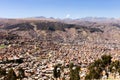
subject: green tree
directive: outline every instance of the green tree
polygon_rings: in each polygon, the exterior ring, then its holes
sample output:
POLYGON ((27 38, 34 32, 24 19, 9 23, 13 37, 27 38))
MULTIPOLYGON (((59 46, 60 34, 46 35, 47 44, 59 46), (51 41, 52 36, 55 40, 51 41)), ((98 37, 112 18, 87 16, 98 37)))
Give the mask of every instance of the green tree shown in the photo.
POLYGON ((6 69, 4 69, 0 68, 0 77, 7 75, 6 74, 6 69))
POLYGON ((117 76, 115 74, 118 72, 120 75, 120 61, 116 60, 117 61, 112 62, 109 67, 109 71, 113 73, 114 75, 115 78, 117 76))
POLYGON ((18 77, 20 80, 21 80, 25 77, 24 70, 21 68, 17 69, 19 70, 18 77))
POLYGON ((71 62, 69 66, 70 72, 70 80, 80 80, 79 71, 80 71, 80 67, 75 65, 72 63, 71 62))
POLYGON ((100 79, 102 75, 102 73, 101 75, 102 71, 101 67, 94 67, 90 69, 88 74, 86 75, 85 80, 100 79))
MULTIPOLYGON (((109 55, 103 55, 101 58, 101 59, 96 60, 88 66, 89 73, 86 75, 85 79, 87 80, 91 79, 89 80, 94 79, 100 79, 102 76, 102 72, 103 70, 107 71, 107 67, 110 67, 111 70, 111 66, 110 65, 112 61, 111 62, 112 57, 109 55)), ((108 75, 107 74, 107 76, 108 76, 108 75)))
POLYGON ((13 69, 11 68, 8 72, 8 73, 5 80, 17 80, 17 77, 13 69))
POLYGON ((112 61, 110 60, 113 58, 109 55, 104 55, 101 57, 104 67, 110 65, 112 61))

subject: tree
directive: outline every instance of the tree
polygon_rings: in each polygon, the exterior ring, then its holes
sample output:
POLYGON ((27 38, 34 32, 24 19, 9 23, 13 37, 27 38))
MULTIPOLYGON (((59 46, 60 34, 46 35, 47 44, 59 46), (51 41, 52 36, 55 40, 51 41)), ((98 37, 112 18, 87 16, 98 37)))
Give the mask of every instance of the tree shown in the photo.
POLYGON ((85 80, 100 79, 102 75, 101 76, 102 71, 101 67, 93 67, 88 71, 90 72, 86 75, 85 80))
POLYGON ((110 60, 113 58, 109 55, 104 55, 101 57, 104 67, 110 65, 112 61, 110 60))
POLYGON ((120 67, 120 61, 117 60, 113 62, 113 65, 116 69, 117 71, 120 67))
POLYGON ((109 67, 109 71, 113 73, 115 78, 116 76, 117 71, 120 75, 120 61, 116 60, 117 61, 112 62, 109 67))
MULTIPOLYGON (((110 67, 110 69, 111 69, 110 65, 112 61, 111 62, 112 57, 109 55, 103 55, 101 58, 101 59, 96 60, 88 66, 89 73, 87 74, 85 78, 86 80, 91 79, 89 80, 94 79, 100 79, 102 76, 102 72, 103 70, 107 71, 107 69, 105 68, 110 67)), ((108 78, 108 73, 107 76, 108 78)))
POLYGON ((54 66, 53 74, 54 78, 56 78, 56 80, 57 80, 57 78, 60 78, 61 74, 60 69, 60 65, 59 64, 54 66))
POLYGON ((7 75, 6 74, 6 69, 4 69, 0 68, 0 77, 7 75))
POLYGON ((80 67, 75 65, 72 63, 71 62, 69 66, 70 72, 70 80, 80 80, 79 71, 80 71, 80 67))
POLYGON ((8 73, 5 80, 17 80, 17 77, 13 69, 11 68, 8 72, 8 73))
POLYGON ((25 77, 24 70, 21 68, 17 69, 19 70, 18 77, 20 80, 21 80, 25 77))
POLYGON ((70 71, 70 80, 74 80, 74 73, 73 69, 74 65, 73 63, 70 63, 69 67, 70 71))

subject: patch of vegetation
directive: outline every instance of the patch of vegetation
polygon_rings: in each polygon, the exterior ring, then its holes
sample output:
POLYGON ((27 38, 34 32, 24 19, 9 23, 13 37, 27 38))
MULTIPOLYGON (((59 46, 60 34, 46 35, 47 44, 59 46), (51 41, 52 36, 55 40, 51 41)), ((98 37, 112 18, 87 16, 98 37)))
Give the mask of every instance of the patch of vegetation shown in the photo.
POLYGON ((101 59, 96 60, 91 64, 88 66, 89 73, 86 75, 85 79, 87 80, 100 79, 101 79, 103 75, 102 72, 105 71, 105 75, 106 75, 108 79, 109 75, 108 72, 114 73, 118 73, 116 72, 120 73, 120 61, 119 60, 113 61, 112 62, 112 57, 109 55, 105 55, 101 56, 101 59))
MULTIPOLYGON (((61 31, 65 31, 66 28, 70 29, 69 28, 81 29, 85 29, 90 31, 91 33, 96 32, 103 32, 101 29, 97 28, 89 28, 85 26, 73 24, 68 24, 60 22, 34 22, 34 23, 36 26, 38 30, 43 30, 54 31, 58 30, 61 31)), ((11 25, 4 28, 6 29, 10 29, 19 28, 16 30, 23 31, 27 31, 32 30, 35 28, 28 22, 24 23, 21 23, 13 25, 11 25)))
POLYGON ((61 72, 61 64, 58 64, 54 66, 53 75, 55 79, 56 77, 56 80, 59 78, 60 78, 61 74, 60 70, 61 72))
POLYGON ((4 28, 6 29, 10 29, 19 28, 16 30, 23 31, 32 30, 34 27, 28 23, 18 23, 20 24, 11 25, 4 28))
POLYGON ((76 65, 75 65, 72 63, 71 62, 69 66, 70 72, 70 80, 80 80, 79 71, 80 71, 80 67, 76 65))
POLYGON ((6 40, 14 40, 16 36, 14 35, 8 35, 6 38, 6 40))
POLYGON ((102 32, 103 34, 104 31, 98 28, 90 28, 90 32, 92 33, 97 32, 102 32))
POLYGON ((18 69, 18 76, 16 75, 15 70, 12 69, 14 68, 10 68, 10 70, 6 71, 7 70, 0 67, 0 78, 2 78, 4 79, 0 79, 1 80, 23 80, 21 79, 25 78, 25 74, 23 69, 21 68, 18 69))
POLYGON ((6 47, 6 45, 2 45, 4 44, 0 45, 0 49, 2 49, 6 47))
POLYGON ((11 68, 8 72, 8 73, 5 80, 17 80, 17 77, 13 69, 11 68))

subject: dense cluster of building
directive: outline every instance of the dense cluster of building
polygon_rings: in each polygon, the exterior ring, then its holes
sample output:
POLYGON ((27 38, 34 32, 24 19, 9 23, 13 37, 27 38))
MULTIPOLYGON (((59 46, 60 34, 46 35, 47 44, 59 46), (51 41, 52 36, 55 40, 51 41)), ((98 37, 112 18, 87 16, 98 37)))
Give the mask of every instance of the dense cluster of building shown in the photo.
POLYGON ((20 67, 24 69, 26 78, 22 79, 25 80, 50 80, 54 79, 53 74, 53 70, 55 65, 57 64, 61 64, 66 67, 62 72, 61 77, 65 77, 68 80, 69 78, 69 70, 68 66, 71 62, 77 65, 81 66, 80 76, 84 78, 87 72, 87 71, 86 67, 95 60, 101 57, 101 55, 105 54, 109 54, 112 55, 114 61, 116 59, 120 59, 119 53, 120 51, 120 45, 114 43, 108 44, 103 43, 103 44, 87 42, 80 42, 79 44, 61 43, 56 43, 49 41, 41 41, 29 40, 25 39, 27 40, 10 41, 12 42, 0 41, 1 45, 5 45, 5 47, 4 48, 0 48, 0 58, 1 62, 7 60, 23 59, 23 62, 21 63, 9 63, 5 64, 1 63, 0 66, 2 68, 13 68, 16 72, 17 75, 17 69, 20 67), (114 47, 109 47, 109 45, 112 46, 114 47), (8 43, 7 45, 4 43, 8 43), (118 47, 115 47, 116 46, 118 47))

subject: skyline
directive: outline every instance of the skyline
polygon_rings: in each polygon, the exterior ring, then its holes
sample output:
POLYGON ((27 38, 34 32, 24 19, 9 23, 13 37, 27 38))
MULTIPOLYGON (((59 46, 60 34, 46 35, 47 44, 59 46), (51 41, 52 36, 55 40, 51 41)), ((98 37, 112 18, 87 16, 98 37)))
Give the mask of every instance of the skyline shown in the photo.
POLYGON ((3 18, 19 18, 36 17, 43 16, 49 18, 49 17, 60 18, 75 18, 92 17, 102 17, 115 18, 119 18, 120 16, 120 4, 119 6, 120 0, 89 0, 59 0, 61 1, 55 0, 20 0, 1 0, 0 5, 0 11, 1 9, 0 17, 3 18))

